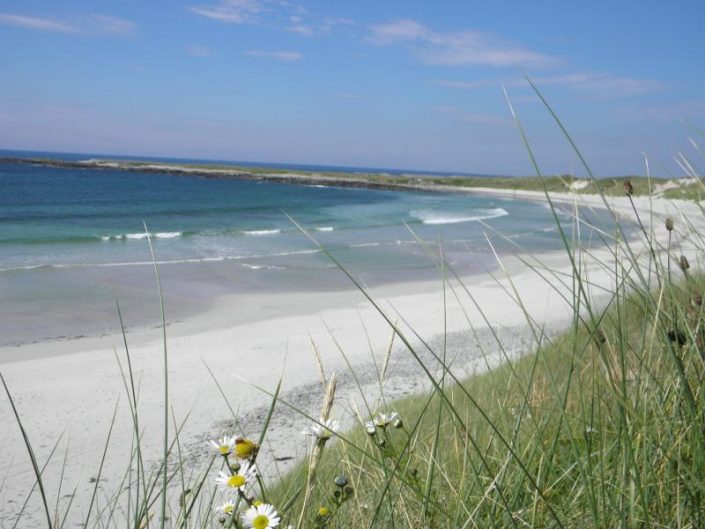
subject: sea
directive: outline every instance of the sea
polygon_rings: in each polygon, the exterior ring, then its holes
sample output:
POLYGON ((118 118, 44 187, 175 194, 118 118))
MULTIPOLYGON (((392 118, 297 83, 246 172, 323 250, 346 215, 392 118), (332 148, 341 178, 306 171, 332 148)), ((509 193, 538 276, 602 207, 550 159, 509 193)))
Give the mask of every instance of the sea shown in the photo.
MULTIPOLYGON (((155 309, 154 261, 160 270, 169 317, 179 320, 208 309, 219 296, 263 293, 326 292, 351 288, 350 280, 341 272, 339 264, 363 285, 372 286, 440 278, 439 255, 461 276, 495 268, 494 253, 543 252, 562 249, 557 223, 546 203, 467 194, 369 189, 228 179, 209 179, 187 175, 140 173, 105 169, 55 168, 42 165, 0 163, 0 345, 15 345, 113 332, 117 326, 116 303, 122 306, 126 327, 157 324, 160 316, 155 309)), ((0 157, 40 157, 75 161, 98 158, 131 159, 109 155, 0 151, 0 157)), ((258 164, 252 166, 314 171, 377 172, 396 173, 388 169, 258 164)), ((569 210, 561 210, 558 218, 569 232, 574 222, 569 210)), ((156 159, 161 162, 208 163, 202 160, 156 159)))

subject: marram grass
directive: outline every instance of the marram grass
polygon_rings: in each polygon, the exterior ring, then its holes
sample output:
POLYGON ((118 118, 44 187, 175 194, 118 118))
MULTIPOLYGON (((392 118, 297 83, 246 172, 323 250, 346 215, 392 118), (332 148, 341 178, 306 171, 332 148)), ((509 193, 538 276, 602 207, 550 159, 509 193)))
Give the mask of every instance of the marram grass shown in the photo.
MULTIPOLYGON (((404 423, 368 431, 360 426, 348 439, 363 450, 351 449, 347 443, 338 443, 328 451, 319 467, 318 504, 329 504, 336 475, 345 474, 355 492, 355 499, 339 509, 339 520, 330 527, 702 527, 705 522, 705 418, 703 414, 703 376, 705 372, 705 333, 701 302, 696 303, 703 284, 697 278, 674 286, 661 308, 651 293, 635 293, 616 299, 595 328, 579 325, 534 354, 448 388, 445 401, 437 393, 415 396, 392 403, 404 423), (429 488, 427 480, 432 469, 434 478, 429 488)), ((292 473, 272 491, 273 497, 287 498, 300 487, 301 471, 292 473)))
MULTIPOLYGON (((345 528, 576 527, 670 527, 697 528, 705 526, 705 321, 703 303, 704 281, 691 269, 687 255, 670 257, 670 245, 665 266, 658 251, 642 252, 650 266, 661 266, 661 288, 625 272, 632 263, 624 256, 615 268, 615 286, 605 310, 585 309, 587 302, 577 296, 573 327, 551 340, 536 331, 535 352, 468 379, 458 380, 440 352, 426 369, 432 390, 361 413, 359 426, 343 433, 330 413, 335 397, 335 376, 330 378, 320 417, 301 416, 302 426, 313 439, 311 456, 278 482, 265 484, 257 469, 257 459, 274 406, 288 406, 276 390, 259 439, 246 439, 232 432, 203 448, 213 452, 211 463, 203 474, 183 476, 189 462, 180 460, 178 427, 170 437, 166 452, 172 464, 149 472, 141 459, 138 434, 133 438, 133 460, 125 474, 122 490, 87 513, 86 527, 257 527, 345 528), (160 515, 161 501, 166 501, 165 516, 160 515)), ((67 513, 52 512, 45 497, 47 527, 63 527, 67 513)), ((125 373, 126 389, 133 410, 137 408, 130 386, 130 373, 125 373)), ((44 496, 40 463, 33 457, 40 493, 44 496)), ((670 235, 675 225, 671 218, 658 228, 670 235)), ((642 232, 648 244, 656 237, 646 229, 642 232)), ((696 262, 702 249, 695 248, 689 257, 696 262)), ((615 250, 616 259, 631 253, 615 250)), ((408 342, 408 354, 418 354, 408 342)))
MULTIPOLYGON (((613 289, 604 307, 591 306, 579 235, 561 232, 573 270, 569 299, 573 310, 572 326, 561 335, 550 340, 527 314, 527 326, 534 334, 534 352, 517 360, 509 358, 484 374, 461 379, 443 351, 431 351, 431 363, 372 297, 367 298, 389 324, 406 353, 417 360, 431 390, 398 401, 372 404, 358 415, 359 425, 345 432, 330 412, 336 397, 336 378, 329 376, 320 414, 311 416, 285 402, 276 387, 258 439, 248 439, 233 430, 202 448, 212 454, 206 467, 196 472, 182 456, 179 434, 183 425, 170 420, 168 387, 165 376, 164 462, 150 467, 142 458, 138 399, 127 346, 118 359, 133 420, 132 458, 113 492, 96 489, 86 512, 70 513, 71 507, 52 509, 44 487, 46 462, 36 458, 8 388, 4 385, 29 452, 37 481, 10 527, 25 527, 30 503, 43 514, 32 519, 34 527, 62 528, 69 519, 81 519, 85 528, 312 528, 316 529, 379 528, 415 529, 438 528, 705 528, 705 282, 689 262, 698 263, 705 248, 700 237, 690 235, 689 255, 673 254, 670 232, 691 229, 680 220, 645 226, 638 233, 647 251, 636 252, 622 236, 624 226, 614 224, 615 237, 605 239, 613 253, 601 265, 612 272, 613 289), (310 443, 309 456, 278 482, 265 484, 257 465, 274 407, 288 407, 298 413, 310 443), (666 248, 654 242, 668 238, 666 248)), ((444 291, 472 304, 471 290, 439 256, 438 261, 444 291)), ((342 265, 341 270, 366 295, 366 291, 342 265)), ((624 182, 614 182, 615 194, 628 190, 624 182)), ((381 391, 388 358, 379 371, 381 391)), ((495 333, 499 350, 505 353, 500 333, 495 333)), ((547 288, 558 278, 546 272, 547 288)), ((164 335, 164 364, 169 356, 164 335)), ((211 374, 227 401, 227 392, 211 374)), ((108 453, 111 422, 103 457, 108 453)), ((547 190, 552 182, 539 179, 547 190)), ((604 183, 596 192, 607 193, 604 183)), ((539 271, 541 262, 529 265, 539 271)))

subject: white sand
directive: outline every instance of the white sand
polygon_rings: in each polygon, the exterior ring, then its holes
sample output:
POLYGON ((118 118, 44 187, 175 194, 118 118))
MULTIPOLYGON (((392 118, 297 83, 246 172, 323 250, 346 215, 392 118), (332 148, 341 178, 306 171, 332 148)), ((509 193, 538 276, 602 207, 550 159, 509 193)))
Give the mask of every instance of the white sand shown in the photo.
MULTIPOLYGON (((168 327, 170 397, 175 416, 179 422, 189 415, 181 435, 182 447, 190 457, 208 453, 203 438, 221 434, 230 412, 205 366, 214 370, 232 406, 244 420, 244 434, 255 436, 269 398, 238 378, 272 390, 283 375, 285 396, 307 410, 316 405, 320 394, 319 376, 311 351, 310 338, 317 344, 327 372, 347 373, 344 359, 330 335, 331 331, 353 365, 359 369, 370 392, 375 386, 367 335, 379 363, 390 341, 391 329, 359 292, 353 289, 331 294, 250 295, 234 299, 219 299, 208 313, 168 327), (239 325, 235 316, 252 305, 263 314, 263 320, 239 325), (292 317, 267 318, 267 307, 280 306, 291 307, 292 317), (315 301, 317 296, 335 296, 324 303, 315 301)), ((126 394, 114 350, 125 365, 125 354, 120 335, 30 345, 0 350, 0 368, 13 394, 41 465, 59 436, 65 440, 46 474, 48 494, 52 502, 58 492, 63 506, 77 487, 71 520, 82 518, 93 486, 89 479, 96 474, 113 410, 120 399, 102 487, 108 493, 117 487, 128 462, 132 429, 126 394), (59 471, 67 445, 68 449, 63 488, 59 491, 59 471)), ((145 458, 153 463, 159 460, 163 427, 163 352, 159 328, 129 335, 133 367, 139 385, 140 413, 145 458)), ((568 324, 571 311, 559 293, 568 293, 572 272, 566 254, 541 254, 541 263, 567 281, 564 286, 543 272, 556 290, 517 256, 500 256, 529 314, 537 323, 555 330, 568 324)), ((376 289, 372 294, 396 322, 403 317, 422 337, 430 339, 444 333, 443 296, 440 281, 402 284, 376 289)), ((0 495, 0 520, 12 520, 33 482, 29 460, 5 395, 0 397, 0 480, 5 479, 0 495)), ((528 352, 520 330, 527 323, 521 309, 511 296, 511 286, 501 270, 494 270, 497 280, 487 273, 465 278, 465 283, 490 324, 501 328, 514 353, 528 352)), ((297 434, 307 422, 293 413, 279 414, 269 434, 262 463, 267 473, 275 473, 272 457, 300 457, 304 446, 297 434)), ((643 222, 649 222, 653 210, 656 231, 664 234, 663 217, 670 214, 683 231, 682 213, 699 229, 703 216, 696 204, 656 199, 650 211, 648 198, 635 198, 643 222)), ((396 347, 393 356, 392 372, 384 390, 391 396, 402 395, 426 387, 409 354, 396 347)), ((453 333, 452 354, 458 354, 457 373, 462 375, 502 361, 495 348, 488 346, 491 358, 481 359, 475 342, 453 333)), ((468 324, 459 302, 448 292, 446 327, 449 333, 467 332, 468 324)), ((599 304, 612 284, 609 273, 593 263, 589 272, 593 295, 599 304)), ((341 384, 337 413, 342 419, 355 388, 349 376, 341 384)), ((551 197, 560 202, 578 201, 581 205, 603 207, 601 197, 557 194, 551 197)), ((486 323, 465 293, 459 295, 473 325, 482 331, 486 323)), ((472 190, 481 193, 545 201, 542 193, 472 190)), ((631 218, 630 207, 626 197, 609 200, 616 210, 631 218)), ((31 502, 32 513, 22 524, 43 519, 37 500, 31 502)), ((609 254, 603 249, 591 252, 597 259, 609 261, 609 254)), ((635 244, 644 256, 645 247, 635 244)), ((341 285, 347 281, 341 272, 341 285)))

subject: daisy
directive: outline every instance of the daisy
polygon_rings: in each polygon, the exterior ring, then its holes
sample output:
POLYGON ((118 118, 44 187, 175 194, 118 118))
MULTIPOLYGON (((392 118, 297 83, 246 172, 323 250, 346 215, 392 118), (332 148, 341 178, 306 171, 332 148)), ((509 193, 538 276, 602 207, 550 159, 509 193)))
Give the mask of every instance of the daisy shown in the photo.
POLYGON ((243 491, 249 482, 256 478, 257 474, 257 470, 255 465, 245 461, 242 464, 238 470, 229 475, 221 471, 219 473, 219 477, 215 480, 218 487, 225 491, 243 491))
POLYGON ((329 419, 321 424, 317 423, 313 424, 301 432, 303 435, 307 435, 315 437, 319 439, 330 439, 340 428, 340 423, 334 419, 329 419))
POLYGON ((272 529, 277 527, 281 520, 277 512, 273 506, 269 504, 262 504, 262 505, 250 507, 247 511, 242 514, 242 520, 245 527, 249 529, 272 529))
POLYGON ((215 508, 215 511, 220 514, 229 515, 231 515, 234 511, 235 507, 235 503, 231 500, 230 500, 215 508))
POLYGON ((399 415, 395 411, 390 413, 380 413, 373 419, 375 425, 385 429, 389 424, 391 424, 399 419, 399 415))
POLYGON ((363 424, 368 435, 374 435, 376 432, 376 426, 374 422, 372 421, 368 421, 363 424))
POLYGON ((235 448, 236 444, 236 439, 234 436, 230 437, 225 434, 221 439, 217 440, 210 440, 210 444, 218 454, 223 456, 227 456, 231 454, 235 448))

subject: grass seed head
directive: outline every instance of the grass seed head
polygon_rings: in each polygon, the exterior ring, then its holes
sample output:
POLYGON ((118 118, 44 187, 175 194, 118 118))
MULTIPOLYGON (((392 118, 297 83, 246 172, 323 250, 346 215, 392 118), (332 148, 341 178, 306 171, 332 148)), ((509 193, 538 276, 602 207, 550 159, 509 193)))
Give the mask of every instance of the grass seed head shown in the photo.
POLYGON ((680 268, 683 272, 687 271, 690 267, 689 261, 688 260, 686 256, 682 255, 681 255, 679 259, 678 264, 680 268))
POLYGON ((634 190, 632 184, 630 180, 626 180, 625 182, 624 180, 623 186, 624 192, 626 196, 630 196, 633 195, 634 190))

